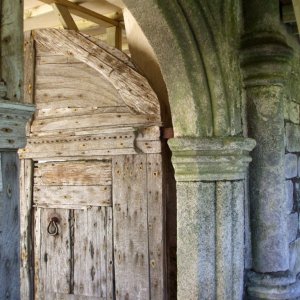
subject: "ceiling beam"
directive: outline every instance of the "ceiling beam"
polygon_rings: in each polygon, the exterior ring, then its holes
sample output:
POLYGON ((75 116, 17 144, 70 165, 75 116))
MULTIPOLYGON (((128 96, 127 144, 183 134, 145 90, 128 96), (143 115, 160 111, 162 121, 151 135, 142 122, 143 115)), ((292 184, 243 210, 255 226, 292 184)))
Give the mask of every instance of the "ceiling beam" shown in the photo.
POLYGON ((54 3, 52 6, 55 13, 57 14, 60 21, 64 29, 78 31, 78 28, 76 24, 67 7, 63 6, 59 4, 54 3))
POLYGON ((70 13, 71 13, 75 15, 101 25, 104 22, 111 24, 111 25, 119 27, 121 23, 117 21, 109 18, 93 11, 84 7, 74 3, 67 0, 39 0, 42 2, 50 5, 55 4, 61 5, 69 9, 70 13))

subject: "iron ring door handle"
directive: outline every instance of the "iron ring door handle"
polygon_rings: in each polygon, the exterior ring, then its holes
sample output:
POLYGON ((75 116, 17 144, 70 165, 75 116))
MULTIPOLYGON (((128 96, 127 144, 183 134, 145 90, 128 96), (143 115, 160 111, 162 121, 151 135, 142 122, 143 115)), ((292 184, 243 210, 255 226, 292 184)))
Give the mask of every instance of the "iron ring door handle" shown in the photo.
POLYGON ((55 236, 59 234, 58 221, 58 219, 56 218, 52 218, 50 221, 48 226, 47 229, 48 234, 52 236, 55 236))

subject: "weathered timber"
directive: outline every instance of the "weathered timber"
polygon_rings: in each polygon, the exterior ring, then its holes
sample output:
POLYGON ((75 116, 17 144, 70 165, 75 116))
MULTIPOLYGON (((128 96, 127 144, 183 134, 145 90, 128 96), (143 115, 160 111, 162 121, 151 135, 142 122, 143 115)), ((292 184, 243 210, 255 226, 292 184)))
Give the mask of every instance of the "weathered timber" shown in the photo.
POLYGON ((82 104, 78 107, 90 107, 125 106, 125 105, 118 93, 111 83, 95 70, 89 66, 81 62, 79 63, 57 63, 55 64, 38 64, 36 68, 36 84, 35 101, 38 109, 41 104, 46 102, 49 105, 48 108, 52 108, 55 104, 51 102, 58 102, 65 101, 62 103, 58 103, 56 108, 63 108, 71 105, 82 104), (67 103, 68 100, 75 101, 74 103, 67 103))
POLYGON ((21 102, 23 98, 23 89, 22 91, 24 69, 23 66, 23 5, 20 5, 20 2, 16 0, 10 1, 1 1, 1 25, 0 23, 1 33, 1 79, 6 83, 7 91, 5 99, 16 102, 21 102))
POLYGON ((112 242, 112 238, 107 236, 107 212, 106 208, 100 207, 93 207, 95 208, 87 209, 82 211, 78 210, 74 211, 75 228, 74 229, 74 295, 80 295, 97 297, 101 299, 106 299, 107 295, 107 287, 108 281, 107 266, 109 262, 107 260, 107 243, 112 242))
POLYGON ((48 292, 64 293, 66 294, 70 293, 70 276, 71 264, 70 260, 71 246, 72 240, 71 242, 70 225, 70 211, 66 209, 49 209, 37 208, 40 212, 40 219, 36 221, 40 222, 40 232, 37 231, 36 238, 40 238, 40 250, 38 251, 40 254, 37 258, 40 264, 40 268, 34 270, 39 274, 38 278, 39 290, 41 294, 40 298, 36 298, 35 300, 42 299, 44 294, 48 292), (47 230, 52 217, 58 217, 58 234, 54 236, 48 234, 47 230))
POLYGON ((0 299, 20 299, 20 264, 19 245, 20 241, 19 220, 20 215, 19 212, 19 188, 18 183, 19 169, 18 158, 16 152, 2 152, 1 157, 2 163, 3 189, 0 193, 0 283, 0 299))
POLYGON ((33 261, 32 257, 33 251, 32 247, 33 245, 33 234, 31 230, 32 228, 32 214, 31 216, 32 208, 33 170, 33 163, 30 159, 28 160, 21 160, 20 163, 20 217, 21 239, 20 243, 21 263, 21 268, 20 272, 21 278, 21 284, 20 293, 24 299, 33 299, 33 261))
POLYGON ((35 31, 35 40, 39 43, 47 47, 51 52, 59 54, 71 55, 84 62, 99 72, 109 80, 119 92, 126 105, 136 112, 141 113, 155 114, 159 115, 160 113, 159 103, 157 98, 146 79, 135 70, 129 67, 123 63, 105 49, 95 44, 78 33, 71 31, 63 31, 52 29, 44 29, 35 31))
POLYGON ((82 207, 89 206, 111 206, 112 202, 111 197, 111 186, 63 186, 60 185, 56 186, 35 186, 34 189, 33 200, 35 205, 41 207, 41 206, 62 208, 63 207, 71 209, 72 208, 82 207))
POLYGON ((149 154, 147 157, 147 176, 148 220, 149 250, 150 291, 151 299, 160 300, 166 299, 166 291, 165 276, 164 276, 166 260, 165 259, 165 239, 164 235, 165 213, 165 204, 163 198, 162 182, 163 178, 162 161, 162 156, 159 154, 149 154))
POLYGON ((32 37, 31 32, 31 31, 24 33, 24 66, 26 66, 24 69, 24 97, 23 102, 26 103, 31 104, 34 102, 35 80, 35 62, 36 60, 35 43, 32 37))
POLYGON ((34 120, 31 127, 32 132, 37 132, 42 131, 47 132, 68 129, 76 128, 80 129, 89 128, 92 124, 96 127, 100 127, 109 126, 113 127, 132 126, 153 126, 159 123, 159 116, 153 115, 149 115, 126 113, 105 113, 103 114, 97 114, 85 115, 80 118, 76 117, 56 118, 41 120, 34 120))
POLYGON ((85 185, 89 186, 98 185, 111 185, 111 162, 107 161, 92 161, 88 162, 81 161, 77 162, 62 162, 42 163, 36 164, 36 167, 34 171, 34 184, 40 186, 48 185, 53 186, 62 185, 71 186, 75 185, 80 186, 85 185))
POLYGON ((143 299, 145 300, 150 299, 149 272, 148 226, 147 217, 147 160, 145 155, 135 155, 133 156, 123 156, 115 157, 112 162, 113 166, 113 176, 114 180, 113 189, 114 244, 116 298, 143 299))

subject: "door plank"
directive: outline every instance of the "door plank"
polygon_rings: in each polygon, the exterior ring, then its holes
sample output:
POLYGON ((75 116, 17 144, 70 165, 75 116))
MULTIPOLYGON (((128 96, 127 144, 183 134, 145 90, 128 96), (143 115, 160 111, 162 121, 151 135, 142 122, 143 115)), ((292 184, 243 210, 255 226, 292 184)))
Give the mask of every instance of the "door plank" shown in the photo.
POLYGON ((75 210, 74 213, 75 221, 74 244, 74 295, 81 295, 97 297, 101 298, 101 299, 106 297, 106 289, 107 277, 106 270, 107 266, 106 255, 107 248, 106 225, 106 208, 94 207, 86 210, 75 210))
POLYGON ((116 299, 138 299, 145 300, 150 299, 149 290, 149 266, 148 243, 147 204, 147 194, 146 155, 119 156, 113 159, 113 190, 114 240, 115 275, 116 295, 116 299))
POLYGON ((87 161, 89 162, 81 161, 76 161, 72 162, 68 161, 69 162, 62 162, 40 163, 36 164, 34 175, 34 184, 39 186, 42 185, 78 185, 80 186, 85 185, 89 186, 96 185, 111 185, 111 161, 87 161))
POLYGON ((71 248, 70 231, 71 229, 69 225, 70 215, 70 211, 65 209, 41 209, 40 223, 41 227, 40 260, 40 264, 41 264, 39 281, 44 283, 44 289, 41 294, 51 292, 68 294, 70 292, 71 270, 71 248), (53 216, 58 216, 59 220, 59 234, 55 236, 48 235, 47 229, 50 221, 53 216))
POLYGON ((87 206, 111 206, 112 203, 111 198, 111 186, 34 186, 34 203, 38 206, 56 207, 60 207, 65 206, 69 208, 73 208, 87 206))
POLYGON ((107 214, 106 221, 106 226, 107 246, 107 272, 106 270, 107 276, 107 292, 106 299, 109 300, 115 299, 114 292, 114 268, 113 247, 113 216, 112 207, 107 207, 106 210, 107 214))
POLYGON ((20 277, 21 281, 21 294, 24 299, 32 299, 33 289, 33 285, 32 278, 33 280, 32 251, 32 218, 31 214, 32 210, 32 206, 33 170, 33 162, 30 160, 21 160, 20 163, 20 219, 21 239, 20 243, 21 263, 20 277))
POLYGON ((165 258, 165 252, 164 227, 165 212, 163 200, 162 181, 162 158, 160 154, 149 154, 147 157, 147 163, 148 207, 149 244, 150 278, 151 299, 159 300, 165 299, 165 281, 164 283, 165 276, 164 272, 165 258))

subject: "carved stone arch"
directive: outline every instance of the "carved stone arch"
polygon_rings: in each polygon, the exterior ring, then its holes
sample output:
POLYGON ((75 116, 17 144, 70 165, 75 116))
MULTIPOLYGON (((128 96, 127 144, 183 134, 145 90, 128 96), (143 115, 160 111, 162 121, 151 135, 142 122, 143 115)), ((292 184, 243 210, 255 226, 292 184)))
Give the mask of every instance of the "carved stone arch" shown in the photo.
POLYGON ((153 91, 145 77, 138 73, 138 72, 127 56, 118 50, 110 47, 104 43, 91 37, 82 34, 74 31, 70 31, 54 29, 41 29, 33 32, 34 40, 46 48, 51 52, 72 57, 87 64, 105 77, 116 89, 127 107, 135 113, 155 115, 160 115, 160 105, 156 95, 153 91))
POLYGON ((236 135, 242 133, 241 122, 241 114, 242 82, 238 67, 238 47, 232 47, 232 43, 239 43, 239 15, 240 10, 239 1, 175 1, 171 0, 163 1, 145 1, 123 0, 125 4, 140 25, 156 54, 167 86, 172 115, 176 136, 221 136, 236 135))

